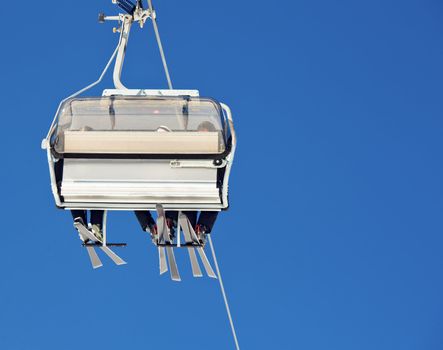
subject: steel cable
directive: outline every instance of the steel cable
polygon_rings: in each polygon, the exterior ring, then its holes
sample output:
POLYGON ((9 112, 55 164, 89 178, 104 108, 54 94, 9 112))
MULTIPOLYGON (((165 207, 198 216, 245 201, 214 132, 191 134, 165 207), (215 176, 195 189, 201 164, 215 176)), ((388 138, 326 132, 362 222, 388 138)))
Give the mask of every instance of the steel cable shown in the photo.
POLYGON ((168 68, 160 36, 156 20, 155 15, 152 4, 152 0, 148 0, 148 4, 155 34, 161 57, 169 89, 173 90, 173 88, 168 68))
POLYGON ((232 317, 226 293, 225 291, 223 282, 218 263, 215 251, 212 240, 211 235, 208 235, 208 237, 212 254, 220 286, 224 301, 231 328, 236 347, 237 350, 241 350, 240 349, 232 317))

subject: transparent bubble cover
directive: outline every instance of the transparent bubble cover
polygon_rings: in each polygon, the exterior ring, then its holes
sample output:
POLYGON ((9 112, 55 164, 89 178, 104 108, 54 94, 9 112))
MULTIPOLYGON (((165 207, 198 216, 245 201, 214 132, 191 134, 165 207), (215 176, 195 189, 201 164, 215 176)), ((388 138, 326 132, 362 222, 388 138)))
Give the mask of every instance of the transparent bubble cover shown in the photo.
POLYGON ((63 104, 58 115, 58 125, 51 139, 52 145, 57 153, 98 153, 175 154, 220 154, 225 151, 227 135, 226 122, 219 103, 213 100, 205 98, 165 97, 145 97, 113 96, 109 97, 94 97, 70 99, 63 104))

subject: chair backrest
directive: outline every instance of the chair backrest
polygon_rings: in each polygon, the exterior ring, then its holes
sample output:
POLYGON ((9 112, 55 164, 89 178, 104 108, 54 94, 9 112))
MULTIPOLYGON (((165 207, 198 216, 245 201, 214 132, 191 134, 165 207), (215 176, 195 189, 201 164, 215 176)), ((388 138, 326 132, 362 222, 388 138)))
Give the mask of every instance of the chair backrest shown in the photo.
POLYGON ((220 132, 174 132, 140 131, 70 131, 68 130, 64 132, 64 153, 89 154, 216 154, 220 153, 222 146, 221 136, 220 132))

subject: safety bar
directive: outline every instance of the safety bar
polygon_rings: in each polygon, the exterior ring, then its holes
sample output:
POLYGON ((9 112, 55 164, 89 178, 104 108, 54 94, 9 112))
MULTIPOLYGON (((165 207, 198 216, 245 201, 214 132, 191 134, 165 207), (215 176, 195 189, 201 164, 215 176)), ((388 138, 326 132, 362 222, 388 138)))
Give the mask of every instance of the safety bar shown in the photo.
POLYGON ((231 109, 224 103, 220 103, 223 110, 226 114, 231 133, 231 150, 227 158, 227 162, 226 169, 224 177, 224 184, 222 194, 222 201, 225 208, 229 207, 228 206, 228 187, 230 174, 233 161, 236 149, 237 141, 232 115, 231 109))

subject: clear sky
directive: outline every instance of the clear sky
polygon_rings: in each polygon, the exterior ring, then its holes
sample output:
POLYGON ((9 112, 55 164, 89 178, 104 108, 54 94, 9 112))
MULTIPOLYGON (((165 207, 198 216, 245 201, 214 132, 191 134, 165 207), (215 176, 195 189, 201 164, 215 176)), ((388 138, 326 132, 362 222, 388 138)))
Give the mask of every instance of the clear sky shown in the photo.
MULTIPOLYGON (((443 162, 443 87, 443 4, 437 0, 395 1, 249 1, 157 0, 158 21, 175 88, 198 88, 203 96, 214 97, 232 106, 239 139, 238 151, 232 174, 230 211, 221 216, 213 234, 242 349, 365 350, 430 350, 443 348, 443 162)), ((93 272, 67 213, 54 208, 45 154, 39 147, 61 99, 96 79, 119 39, 112 32, 112 24, 98 25, 97 12, 116 13, 111 1, 25 1, 13 6, 2 4, 2 28, 0 101, 2 117, 2 252, 0 256, 0 350, 149 349, 234 349, 233 343, 217 281, 193 278, 183 251, 178 257, 184 282, 177 284, 158 274, 156 249, 139 230, 133 213, 110 213, 109 233, 115 241, 126 240, 129 246, 119 252, 130 264, 118 268, 103 256, 104 267, 93 272)), ((122 81, 132 88, 167 88, 151 26, 142 31, 133 27, 122 81)), ((94 93, 113 86, 109 76, 94 93)))

